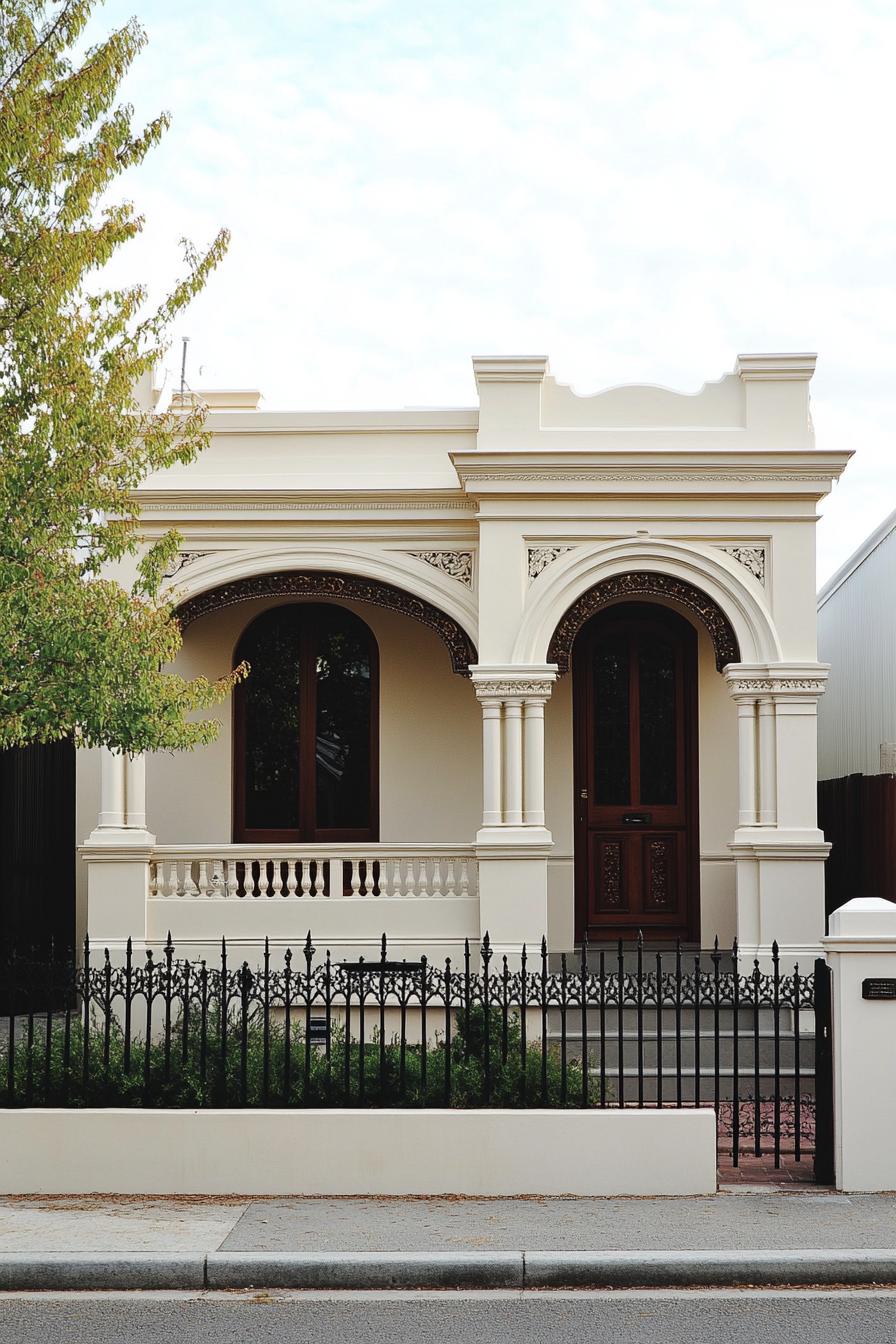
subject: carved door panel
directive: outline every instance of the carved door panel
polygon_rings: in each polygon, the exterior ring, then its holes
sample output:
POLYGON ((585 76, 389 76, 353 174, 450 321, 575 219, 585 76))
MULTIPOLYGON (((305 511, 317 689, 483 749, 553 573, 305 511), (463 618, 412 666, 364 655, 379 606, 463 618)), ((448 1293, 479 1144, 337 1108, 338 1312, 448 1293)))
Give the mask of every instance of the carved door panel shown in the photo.
POLYGON ((598 939, 634 936, 640 930, 653 937, 693 937, 691 914, 697 907, 696 877, 697 791, 696 760, 696 638, 692 627, 673 611, 644 604, 625 604, 600 613, 579 633, 574 656, 576 732, 576 855, 578 935, 598 939))

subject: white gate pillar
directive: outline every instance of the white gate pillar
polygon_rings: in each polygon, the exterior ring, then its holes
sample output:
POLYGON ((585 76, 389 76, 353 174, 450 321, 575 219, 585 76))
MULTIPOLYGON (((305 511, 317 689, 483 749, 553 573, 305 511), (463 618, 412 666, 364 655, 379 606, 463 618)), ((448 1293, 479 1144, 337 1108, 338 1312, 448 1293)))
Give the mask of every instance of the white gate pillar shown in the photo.
POLYGON ((772 941, 778 941, 782 957, 802 960, 817 955, 824 930, 824 862, 830 849, 817 825, 817 701, 824 690, 829 668, 822 663, 729 664, 724 674, 738 711, 739 789, 738 824, 729 847, 736 859, 737 940, 745 956, 770 957, 772 941))
POLYGON ((473 683, 483 711, 483 823, 475 841, 479 866, 480 933, 488 932, 496 954, 518 958, 522 944, 536 949, 547 932, 547 859, 554 842, 544 823, 544 707, 557 674, 556 666, 474 666, 470 669, 473 683))
POLYGON ((137 941, 145 937, 150 860, 155 837, 146 830, 145 755, 129 755, 103 748, 101 754, 101 798, 97 825, 80 850, 81 859, 88 864, 88 896, 87 929, 90 942, 119 951, 129 937, 137 941))
POLYGON ((832 1009, 835 1179, 839 1189, 858 1191, 896 1190, 896 1146, 893 1141, 893 1118, 896 1113, 896 1069, 893 1065, 893 1040, 896 1033, 896 904, 879 898, 854 898, 830 916, 830 934, 822 942, 832 970, 832 1009))

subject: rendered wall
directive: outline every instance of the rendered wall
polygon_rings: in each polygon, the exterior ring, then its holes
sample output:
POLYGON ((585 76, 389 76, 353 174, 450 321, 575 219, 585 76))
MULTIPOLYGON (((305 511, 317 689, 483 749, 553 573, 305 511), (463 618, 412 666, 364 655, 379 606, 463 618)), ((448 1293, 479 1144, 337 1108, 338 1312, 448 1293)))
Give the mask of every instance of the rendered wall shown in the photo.
MULTIPOLYGON (((403 615, 363 604, 341 603, 366 620, 378 642, 380 662, 380 836, 383 841, 471 841, 479 824, 481 809, 481 714, 468 680, 452 673, 447 650, 434 633, 403 615)), ((161 845, 232 840, 231 706, 229 702, 216 712, 222 726, 217 742, 188 754, 154 754, 147 761, 147 823, 161 845)), ((188 627, 176 667, 184 675, 218 676, 228 671, 240 633, 258 613, 278 604, 277 598, 243 603, 203 617, 188 627)))
POLYGON ((0 1192, 14 1194, 112 1192, 122 1194, 369 1195, 665 1195, 714 1194, 716 1189, 716 1118, 713 1110, 574 1111, 428 1110, 82 1110, 0 1110, 0 1192))

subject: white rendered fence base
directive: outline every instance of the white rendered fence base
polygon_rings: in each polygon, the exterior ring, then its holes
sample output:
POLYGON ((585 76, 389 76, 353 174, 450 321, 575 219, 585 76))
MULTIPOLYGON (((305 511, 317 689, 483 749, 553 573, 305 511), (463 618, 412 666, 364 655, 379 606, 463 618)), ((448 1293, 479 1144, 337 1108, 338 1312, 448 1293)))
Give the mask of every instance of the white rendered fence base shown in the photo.
POLYGON ((0 1111, 0 1194, 114 1194, 377 1195, 695 1195, 716 1192, 716 1118, 713 1109, 672 1111, 448 1110, 245 1110, 25 1109, 0 1111))

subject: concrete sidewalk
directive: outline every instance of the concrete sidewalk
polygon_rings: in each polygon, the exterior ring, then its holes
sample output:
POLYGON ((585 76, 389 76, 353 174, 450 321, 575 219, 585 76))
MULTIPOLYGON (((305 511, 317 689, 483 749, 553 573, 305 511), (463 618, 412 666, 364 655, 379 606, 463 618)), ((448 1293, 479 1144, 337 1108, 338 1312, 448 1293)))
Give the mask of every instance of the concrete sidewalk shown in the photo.
POLYGON ((755 1194, 729 1192, 706 1198, 622 1199, 293 1198, 255 1199, 48 1197, 0 1199, 0 1286, 165 1287, 180 1286, 411 1287, 617 1284, 896 1282, 896 1195, 840 1195, 827 1192, 796 1191, 755 1194))

